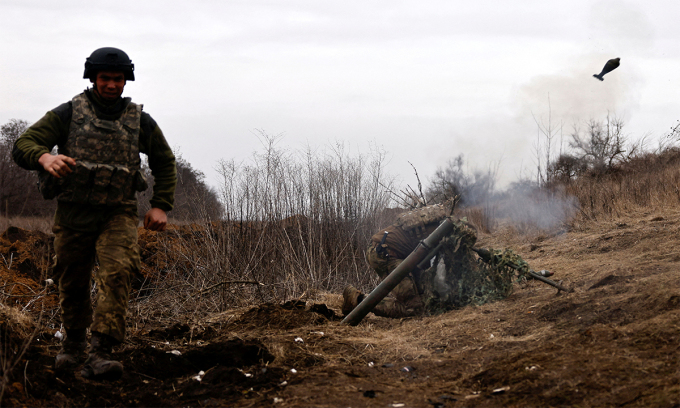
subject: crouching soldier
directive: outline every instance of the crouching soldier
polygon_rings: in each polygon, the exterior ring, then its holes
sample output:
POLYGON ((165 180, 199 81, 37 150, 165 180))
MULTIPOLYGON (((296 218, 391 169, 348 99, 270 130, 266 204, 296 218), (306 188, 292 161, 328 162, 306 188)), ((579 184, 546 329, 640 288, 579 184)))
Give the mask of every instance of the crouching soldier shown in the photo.
MULTIPOLYGON (((372 236, 371 241, 366 252, 366 258, 369 265, 382 280, 398 267, 401 263, 417 246, 419 242, 430 235, 447 215, 447 210, 444 205, 439 204, 421 208, 404 213, 398 217, 396 222, 372 236)), ((412 316, 424 313, 424 304, 413 276, 409 275, 405 278, 391 291, 389 296, 376 305, 372 312, 379 316, 395 318, 412 316)), ((343 303, 342 312, 347 316, 363 299, 363 294, 351 285, 343 290, 343 303)))
MULTIPOLYGON (((452 227, 451 231, 436 244, 436 256, 431 264, 427 258, 421 262, 422 270, 416 267, 383 299, 371 311, 378 316, 397 318, 425 314, 435 314, 472 304, 481 304, 506 298, 512 291, 514 282, 523 282, 537 275, 522 258, 510 249, 499 250, 474 248, 477 238, 476 229, 465 220, 456 220, 449 217, 452 227)), ((376 272, 382 281, 393 271, 415 250, 419 243, 435 231, 447 214, 443 205, 435 205, 401 214, 395 223, 374 235, 366 253, 367 262, 376 272)), ((364 295, 351 285, 343 290, 343 304, 342 311, 346 316, 363 300, 364 295)), ((552 282, 547 282, 561 290, 568 290, 552 282)))
POLYGON ((90 80, 93 86, 49 112, 18 138, 12 152, 14 161, 26 170, 39 170, 40 190, 46 199, 56 198, 58 202, 54 220, 55 275, 58 279, 62 319, 66 335, 55 361, 57 371, 75 369, 85 360, 81 373, 84 378, 103 380, 117 380, 123 374, 123 365, 111 357, 112 348, 124 341, 131 275, 140 270, 140 257, 137 242, 138 219, 136 193, 147 188, 140 166, 140 153, 146 154, 154 179, 153 197, 149 200, 152 208, 144 216, 144 228, 159 231, 166 229, 167 213, 172 209, 176 182, 175 158, 162 132, 150 115, 142 111, 142 105, 133 103, 130 98, 121 97, 126 82, 135 80, 134 66, 126 53, 117 48, 99 48, 86 59, 84 77, 90 80), (95 275, 98 290, 94 310, 90 298, 92 271, 96 260, 99 267, 95 275), (86 351, 88 326, 91 332, 91 340, 87 356, 86 351), (50 153, 56 145, 59 152, 55 155, 50 153))

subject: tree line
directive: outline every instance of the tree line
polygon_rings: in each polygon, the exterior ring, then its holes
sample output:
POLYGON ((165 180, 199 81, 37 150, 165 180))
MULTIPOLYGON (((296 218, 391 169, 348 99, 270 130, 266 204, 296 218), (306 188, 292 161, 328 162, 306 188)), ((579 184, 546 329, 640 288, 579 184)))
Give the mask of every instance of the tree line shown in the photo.
MULTIPOLYGON (((539 132, 543 139, 535 145, 536 173, 531 177, 526 177, 511 184, 510 190, 524 190, 537 188, 550 190, 570 184, 582 178, 595 177, 613 172, 640 155, 645 154, 644 141, 631 144, 624 132, 624 121, 618 117, 607 115, 603 120, 594 119, 574 124, 572 131, 568 134, 566 148, 560 147, 558 152, 554 152, 557 136, 562 136, 562 129, 549 125, 539 124, 539 132)), ((472 206, 479 205, 489 200, 492 195, 497 194, 495 187, 498 168, 491 168, 486 171, 474 170, 467 172, 463 155, 458 155, 448 161, 446 165, 437 170, 426 192, 426 196, 431 201, 440 201, 448 197, 459 196, 461 206, 472 206)), ((680 134, 680 125, 672 131, 680 134)), ((661 146, 661 151, 670 146, 661 146)))
MULTIPOLYGON (((536 172, 534 180, 527 177, 512 184, 508 190, 528 194, 537 190, 549 190, 570 184, 585 177, 595 177, 615 171, 639 155, 644 153, 642 143, 634 144, 629 142, 624 132, 624 122, 619 118, 608 115, 603 119, 576 123, 568 137, 568 148, 563 149, 561 140, 559 152, 553 152, 558 134, 562 138, 562 129, 536 122, 543 140, 536 143, 536 172)), ((7 217, 24 216, 47 216, 53 214, 57 202, 42 199, 37 189, 37 174, 20 168, 11 160, 11 152, 15 141, 29 126, 27 121, 13 119, 0 127, 0 214, 7 217)), ((234 197, 224 191, 234 176, 228 177, 218 191, 207 184, 204 175, 176 152, 178 182, 175 198, 175 209, 169 214, 173 221, 189 221, 243 218, 243 214, 234 214, 233 208, 225 209, 225 205, 235 207, 251 216, 251 209, 244 209, 244 200, 233 201, 234 197)), ((438 168, 421 193, 408 195, 423 195, 417 202, 431 204, 458 197, 460 208, 488 205, 509 194, 496 191, 497 166, 483 171, 466 169, 464 155, 459 155, 450 159, 445 166, 438 168)), ((144 160, 142 166, 149 185, 148 189, 138 195, 140 214, 144 214, 148 209, 153 187, 153 178, 144 160)), ((281 219, 291 215, 290 211, 278 211, 281 219)), ((259 187, 253 190, 256 195, 270 190, 259 187)), ((675 127, 668 138, 680 133, 680 127, 675 127)), ((263 211, 268 203, 258 203, 256 207, 263 211)), ((244 173, 253 172, 253 168, 241 168, 244 173)), ((224 163, 220 163, 222 174, 227 168, 224 163)), ((254 184, 247 182, 245 188, 255 188, 254 184)), ((265 150, 273 149, 269 139, 265 150)), ((396 199, 392 204, 408 205, 396 199)), ((355 211, 351 206, 342 211, 355 211)), ((300 174, 299 169, 289 177, 300 174)), ((262 135, 265 141, 268 136, 262 135)), ((343 180, 352 184, 351 180, 343 180)))
MULTIPOLYGON (((11 155, 14 144, 19 137, 28 127, 29 123, 23 120, 13 119, 0 127, 0 215, 7 217, 30 217, 37 216, 42 217, 52 215, 56 208, 56 200, 47 200, 43 199, 37 188, 38 179, 36 171, 26 171, 14 163, 11 155)), ((212 219, 217 219, 222 216, 223 210, 217 192, 206 183, 204 174, 190 165, 179 153, 175 151, 178 178, 178 182, 175 194, 175 206, 170 215, 171 221, 190 221, 207 218, 212 219)), ((153 181, 150 170, 144 161, 142 169, 149 185, 147 190, 138 194, 139 213, 143 215, 149 208, 149 200, 153 193, 153 181)))

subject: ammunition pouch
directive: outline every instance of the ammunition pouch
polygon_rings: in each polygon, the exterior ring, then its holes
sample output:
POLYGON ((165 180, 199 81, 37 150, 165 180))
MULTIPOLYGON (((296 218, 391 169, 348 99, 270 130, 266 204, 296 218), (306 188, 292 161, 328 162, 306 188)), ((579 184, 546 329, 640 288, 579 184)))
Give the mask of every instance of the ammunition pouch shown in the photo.
POLYGON ((53 199, 58 196, 61 191, 61 180, 54 177, 44 170, 38 170, 38 189, 44 199, 53 199))
POLYGON ((57 197, 59 201, 95 205, 116 205, 135 200, 135 192, 144 191, 148 186, 140 170, 132 171, 124 166, 92 163, 83 161, 78 161, 71 174, 59 180, 46 172, 39 173, 39 189, 44 198, 49 199, 57 197))

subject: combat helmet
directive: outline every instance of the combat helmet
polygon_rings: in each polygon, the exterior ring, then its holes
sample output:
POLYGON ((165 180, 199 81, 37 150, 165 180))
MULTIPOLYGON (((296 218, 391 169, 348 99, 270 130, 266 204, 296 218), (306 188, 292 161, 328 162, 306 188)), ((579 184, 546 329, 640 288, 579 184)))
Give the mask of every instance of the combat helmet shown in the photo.
POLYGON ((111 47, 104 47, 96 50, 86 59, 84 74, 83 78, 88 78, 92 80, 95 78, 98 71, 121 71, 125 74, 125 79, 129 81, 134 81, 134 65, 126 53, 119 49, 111 47))

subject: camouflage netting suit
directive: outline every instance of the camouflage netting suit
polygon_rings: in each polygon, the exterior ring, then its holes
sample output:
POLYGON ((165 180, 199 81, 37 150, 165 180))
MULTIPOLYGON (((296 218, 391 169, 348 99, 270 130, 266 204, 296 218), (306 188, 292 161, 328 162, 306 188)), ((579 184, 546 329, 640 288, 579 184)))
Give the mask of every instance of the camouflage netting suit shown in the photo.
POLYGON ((114 105, 106 104, 93 92, 87 90, 68 102, 49 112, 18 139, 14 146, 13 157, 20 166, 30 170, 41 170, 37 159, 57 145, 60 153, 74 158, 77 164, 69 176, 57 179, 42 171, 40 188, 45 198, 57 198, 58 203, 53 230, 55 234, 55 260, 53 274, 58 280, 63 323, 67 331, 90 328, 92 332, 102 333, 122 343, 125 336, 125 322, 132 275, 138 272, 141 264, 137 240, 138 215, 135 193, 147 188, 140 172, 140 152, 147 154, 154 179, 154 192, 151 205, 164 211, 172 210, 176 179, 175 158, 162 133, 153 119, 128 98, 119 98, 114 105), (93 268, 98 291, 94 311, 91 300, 91 281, 93 268))
MULTIPOLYGON (((528 264, 510 250, 499 251, 487 250, 485 259, 480 258, 473 249, 477 239, 475 229, 464 220, 451 220, 454 225, 453 231, 443 239, 441 248, 430 267, 420 274, 418 287, 415 283, 412 274, 406 277, 371 311, 378 316, 397 318, 417 315, 425 313, 437 313, 471 304, 481 304, 506 297, 511 293, 516 274, 519 280, 525 278, 529 270, 528 264)), ((433 232, 446 216, 443 206, 430 206, 404 214, 393 225, 374 235, 366 253, 368 263, 383 280, 415 249, 419 242, 433 232)))
MULTIPOLYGON (((373 236, 366 252, 366 258, 369 265, 375 270, 379 277, 383 279, 399 266, 404 259, 415 249, 419 242, 431 234, 446 216, 446 208, 442 205, 433 205, 405 213, 399 216, 396 222, 373 236)), ((391 291, 389 296, 376 305, 372 312, 379 316, 396 318, 421 314, 424 310, 424 304, 419 293, 412 276, 407 276, 391 291)))
POLYGON ((428 313, 435 314, 473 304, 479 305, 506 298, 513 291, 513 283, 527 279, 530 268, 528 263, 510 249, 498 250, 490 249, 474 250, 477 237, 475 229, 463 219, 454 222, 454 231, 441 241, 441 248, 431 267, 420 274, 421 297, 425 309, 428 313))

